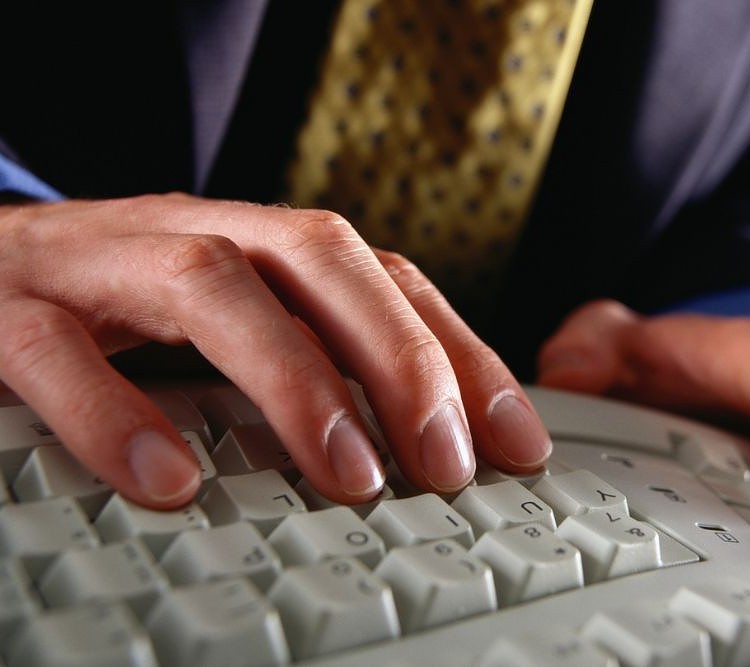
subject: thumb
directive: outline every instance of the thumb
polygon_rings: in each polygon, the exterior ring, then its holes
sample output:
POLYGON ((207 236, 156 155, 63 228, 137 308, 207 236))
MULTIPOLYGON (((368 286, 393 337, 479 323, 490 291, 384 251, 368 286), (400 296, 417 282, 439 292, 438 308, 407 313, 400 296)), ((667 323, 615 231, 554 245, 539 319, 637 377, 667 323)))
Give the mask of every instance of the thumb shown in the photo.
POLYGON ((623 340, 639 322, 641 317, 618 302, 608 300, 591 302, 570 313, 552 337, 545 342, 540 351, 537 359, 538 373, 537 381, 540 385, 598 394, 607 393, 614 388, 627 382, 629 376, 627 363, 623 356, 623 340))
POLYGON ((671 410, 697 412, 705 416, 750 416, 750 318, 679 314, 644 317, 613 301, 597 301, 585 305, 571 314, 540 350, 538 382, 546 386, 612 395, 671 410))

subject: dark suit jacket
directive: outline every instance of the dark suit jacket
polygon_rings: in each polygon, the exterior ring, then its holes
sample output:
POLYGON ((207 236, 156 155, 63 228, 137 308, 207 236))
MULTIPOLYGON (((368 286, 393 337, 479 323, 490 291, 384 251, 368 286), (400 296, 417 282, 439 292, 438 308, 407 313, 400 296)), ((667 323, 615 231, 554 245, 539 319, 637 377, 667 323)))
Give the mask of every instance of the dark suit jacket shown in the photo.
MULTIPOLYGON (((534 350, 573 306, 593 297, 613 296, 643 311, 657 310, 701 294, 750 284, 750 187, 747 148, 750 137, 750 4, 743 0, 661 0, 627 3, 599 0, 595 6, 561 125, 537 201, 515 257, 501 285, 489 287, 481 300, 451 293, 457 308, 526 380, 532 374, 534 350)), ((264 16, 262 2, 190 0, 181 3, 134 1, 113 8, 106 3, 17 2, 4 10, 7 39, 0 41, 0 61, 5 63, 0 122, 0 143, 30 170, 68 196, 119 196, 176 189, 271 203, 283 193, 282 175, 326 38, 336 0, 309 2, 272 0, 264 16), (209 60, 217 41, 221 49, 218 61, 209 60)))

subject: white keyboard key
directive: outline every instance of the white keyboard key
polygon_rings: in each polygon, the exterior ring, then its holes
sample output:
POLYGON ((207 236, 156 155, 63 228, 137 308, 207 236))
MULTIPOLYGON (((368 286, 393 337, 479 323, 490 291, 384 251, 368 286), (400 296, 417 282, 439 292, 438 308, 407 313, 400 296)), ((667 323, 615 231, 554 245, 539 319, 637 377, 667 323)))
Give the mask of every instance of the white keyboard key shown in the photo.
POLYGON ((504 472, 481 459, 477 458, 476 463, 476 468, 474 480, 480 486, 490 485, 512 480, 520 483, 529 488, 540 479, 550 473, 547 468, 541 468, 528 475, 516 475, 504 472))
POLYGON ((526 386, 525 390, 549 432, 553 440, 571 440, 579 442, 594 442, 604 444, 618 444, 632 448, 643 449, 664 455, 671 455, 674 438, 684 430, 679 420, 665 417, 662 413, 598 396, 590 396, 534 386, 526 386))
POLYGON ((655 526, 648 524, 658 534, 660 559, 662 567, 670 567, 676 565, 681 565, 701 561, 700 556, 655 526))
POLYGON ((233 385, 228 385, 210 388, 199 400, 197 406, 199 411, 205 418, 217 444, 230 427, 235 425, 260 423, 266 421, 262 412, 240 389, 233 385))
POLYGON ((37 595, 28 576, 19 559, 11 558, 1 558, 0 563, 0 646, 6 645, 6 639, 14 635, 24 620, 29 618, 37 612, 40 606, 37 595))
POLYGON ((715 667, 745 667, 750 664, 750 586, 742 580, 721 578, 710 581, 691 584, 679 590, 669 602, 670 609, 675 613, 692 621, 699 626, 705 628, 711 635, 715 667))
POLYGON ((724 501, 730 504, 739 506, 741 509, 750 508, 750 481, 735 479, 731 479, 719 476, 705 475, 700 478, 710 489, 724 501))
POLYGON ((171 511, 153 510, 136 504, 126 499, 119 494, 114 494, 94 522, 94 526, 102 540, 106 543, 122 541, 132 537, 139 537, 157 559, 158 559, 173 540, 181 533, 187 530, 206 529, 210 525, 207 517, 197 504, 192 503, 180 509, 171 511))
POLYGON ((0 406, 0 469, 8 481, 14 480, 25 461, 35 447, 42 445, 59 444, 59 439, 30 407, 24 405, 0 406))
POLYGON ((474 535, 470 524, 447 503, 435 494, 428 493, 409 498, 405 498, 383 501, 368 515, 366 521, 383 539, 388 549, 397 546, 407 546, 440 539, 454 539, 468 548, 474 543, 474 535))
POLYGON ((137 623, 129 609, 124 605, 108 602, 93 602, 79 606, 49 611, 37 617, 21 631, 9 650, 8 667, 157 667, 157 662, 148 636, 143 628, 137 623))
POLYGON ((532 493, 518 481, 511 480, 485 486, 470 486, 464 489, 450 505, 469 521, 477 539, 486 531, 502 529, 533 522, 541 523, 552 530, 556 528, 554 513, 551 507, 532 493))
POLYGON ((627 667, 712 667, 709 633, 671 612, 662 604, 652 601, 647 603, 638 603, 612 611, 596 613, 584 626, 581 633, 584 638, 594 642, 613 654, 627 667))
POLYGON ((193 451, 198 461, 201 472, 201 485, 196 496, 201 496, 210 486, 217 476, 217 470, 207 451, 203 442, 198 433, 190 431, 182 431, 181 435, 185 441, 193 451))
POLYGON ((586 583, 593 583, 607 579, 661 567, 663 563, 661 559, 659 535, 655 529, 647 524, 628 517, 618 517, 611 521, 606 514, 595 513, 568 517, 557 530, 557 535, 577 547, 581 552, 586 583))
POLYGON ((626 497, 608 483, 589 471, 584 469, 566 473, 544 477, 531 488, 532 492, 552 507, 558 524, 562 522, 565 517, 592 512, 606 513, 610 518, 630 516, 626 497))
MULTIPOLYGON (((330 500, 318 492, 309 482, 306 478, 302 478, 295 486, 295 490, 302 499, 309 510, 312 511, 327 509, 339 506, 339 504, 330 500)), ((380 493, 376 498, 369 502, 349 505, 361 518, 365 519, 379 503, 385 500, 395 499, 396 495, 393 490, 388 484, 385 483, 380 493)))
POLYGON ((724 480, 739 482, 750 482, 750 471, 742 456, 741 450, 731 441, 721 441, 716 439, 711 442, 695 437, 687 437, 675 446, 675 456, 677 460, 698 475, 718 478, 724 480))
POLYGON ((99 538, 89 523, 87 518, 75 499, 64 497, 19 504, 7 504, 0 508, 0 556, 19 556, 30 574, 35 580, 61 551, 76 549, 89 549, 100 544, 99 538))
POLYGON ((279 556, 253 525, 246 522, 242 522, 196 531, 187 531, 178 536, 167 549, 159 561, 174 585, 204 582, 226 577, 247 576, 262 590, 267 590, 281 570, 281 562, 279 556))
POLYGON ((63 552, 48 568, 39 582, 39 589, 44 600, 52 607, 69 606, 93 600, 120 601, 127 602, 137 615, 142 618, 161 593, 169 587, 167 578, 143 543, 134 538, 123 542, 108 545, 95 549, 63 552))
POLYGON ((619 663, 615 657, 597 648, 594 644, 575 635, 572 630, 565 630, 558 627, 550 627, 545 624, 542 631, 526 632, 518 636, 501 638, 490 647, 473 667, 549 667, 553 665, 557 667, 618 667, 619 663))
POLYGON ((506 606, 562 591, 583 586, 584 580, 582 561, 579 549, 558 537, 545 526, 538 524, 527 524, 504 530, 485 533, 471 549, 470 553, 488 564, 492 568, 499 606, 506 606))
POLYGON ((294 658, 300 660, 377 641, 399 637, 399 625, 393 598, 389 587, 376 577, 358 559, 335 559, 313 565, 290 568, 284 572, 269 592, 270 598, 279 611, 294 658))
POLYGON ((225 667, 262 667, 288 664, 290 657, 278 612, 253 584, 243 578, 234 578, 170 590, 162 597, 149 614, 146 623, 161 665, 179 665, 183 667, 202 667, 210 665, 225 667))
POLYGON ((394 459, 391 458, 385 465, 385 477, 388 484, 392 489, 396 498, 408 498, 420 495, 424 493, 424 491, 415 486, 406 478, 398 467, 394 459))
POLYGON ((91 520, 95 517, 113 493, 112 488, 87 469, 61 445, 37 447, 28 458, 13 483, 13 491, 17 499, 24 502, 62 496, 74 497, 91 520))
POLYGON ((476 614, 492 611, 497 607, 497 598, 490 568, 454 540, 442 540, 408 547, 397 547, 390 551, 375 570, 375 574, 391 586, 401 622, 403 632, 413 632, 451 622, 476 614))
POLYGON ((201 500, 201 506, 213 525, 221 525, 243 521, 249 521, 265 536, 269 535, 287 516, 307 511, 304 502, 277 470, 267 470, 245 475, 219 477, 201 500))
MULTIPOLYGON (((220 475, 238 475, 269 469, 278 469, 291 484, 297 483, 301 476, 288 452, 257 406, 234 385, 210 389, 200 400, 199 406, 219 444, 211 454, 220 475)), ((348 385, 376 451, 384 461, 388 459, 388 451, 381 431, 359 385, 348 379, 348 385)))
POLYGON ((0 507, 7 503, 13 501, 9 493, 8 488, 1 469, 0 470, 0 507))
POLYGON ((385 545, 381 537, 350 508, 345 506, 339 506, 324 510, 289 516, 267 538, 279 554, 286 566, 309 564, 336 557, 348 557, 357 558, 370 568, 375 567, 385 554, 385 545))
POLYGON ((272 469, 279 471, 290 484, 294 484, 302 477, 291 456, 269 424, 264 422, 234 425, 229 428, 219 441, 211 457, 220 475, 240 475, 272 469))
POLYGON ((211 452, 216 444, 205 418, 186 394, 180 391, 172 390, 148 392, 148 396, 153 400, 179 432, 194 432, 199 438, 207 451, 211 452))

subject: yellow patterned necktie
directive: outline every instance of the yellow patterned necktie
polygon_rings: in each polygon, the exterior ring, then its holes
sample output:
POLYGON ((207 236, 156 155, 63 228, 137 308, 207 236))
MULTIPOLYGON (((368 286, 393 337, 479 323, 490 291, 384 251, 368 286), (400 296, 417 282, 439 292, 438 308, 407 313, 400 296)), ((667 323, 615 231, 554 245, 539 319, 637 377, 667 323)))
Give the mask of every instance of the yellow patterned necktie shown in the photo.
POLYGON ((593 0, 344 0, 334 26, 332 38, 289 173, 289 201, 298 206, 331 208, 348 218, 371 245, 400 251, 423 269, 440 287, 449 291, 483 284, 502 269, 525 219, 556 130, 593 0))

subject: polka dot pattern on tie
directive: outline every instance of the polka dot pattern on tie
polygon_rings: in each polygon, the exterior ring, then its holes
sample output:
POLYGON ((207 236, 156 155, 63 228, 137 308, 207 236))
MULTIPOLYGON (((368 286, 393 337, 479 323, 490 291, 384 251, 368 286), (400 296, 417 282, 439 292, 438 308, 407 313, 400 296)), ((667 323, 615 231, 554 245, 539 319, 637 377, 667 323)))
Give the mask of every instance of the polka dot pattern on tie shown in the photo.
POLYGON ((289 171, 289 201, 295 206, 327 208, 346 216, 370 244, 404 253, 438 283, 476 286, 498 271, 511 251, 528 209, 555 131, 590 9, 591 0, 344 0, 335 24, 331 44, 298 141, 298 151, 289 171))

